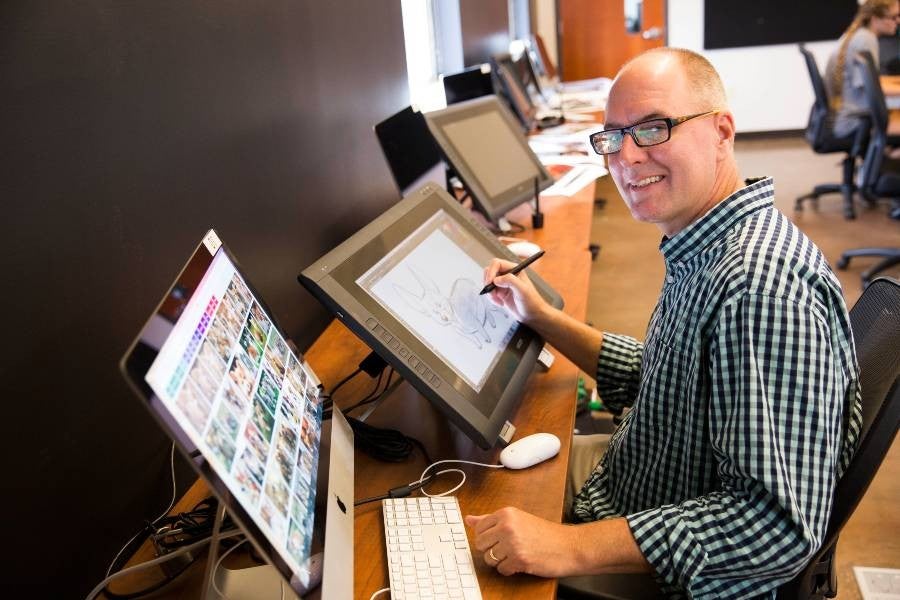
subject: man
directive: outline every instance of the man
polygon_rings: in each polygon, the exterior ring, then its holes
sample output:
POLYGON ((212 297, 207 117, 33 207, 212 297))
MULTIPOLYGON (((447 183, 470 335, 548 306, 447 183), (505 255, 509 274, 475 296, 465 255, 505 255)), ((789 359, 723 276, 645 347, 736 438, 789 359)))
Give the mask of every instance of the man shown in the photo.
POLYGON ((598 463, 571 506, 578 525, 551 523, 509 506, 490 515, 465 517, 475 534, 475 548, 502 574, 525 572, 548 577, 605 573, 652 572, 664 591, 673 596, 737 598, 773 594, 776 587, 799 571, 822 543, 836 479, 848 463, 859 435, 858 372, 847 313, 839 284, 818 249, 773 206, 773 181, 766 179, 743 183, 733 153, 735 127, 718 74, 702 56, 685 50, 663 48, 644 53, 623 67, 610 90, 605 131, 591 136, 594 149, 607 156, 610 173, 635 219, 655 223, 664 235, 660 248, 666 264, 666 279, 643 344, 629 337, 598 332, 544 303, 524 274, 497 276, 512 264, 497 260, 486 268, 485 279, 498 285, 491 300, 505 306, 585 371, 595 371, 602 399, 613 409, 631 408, 598 463))

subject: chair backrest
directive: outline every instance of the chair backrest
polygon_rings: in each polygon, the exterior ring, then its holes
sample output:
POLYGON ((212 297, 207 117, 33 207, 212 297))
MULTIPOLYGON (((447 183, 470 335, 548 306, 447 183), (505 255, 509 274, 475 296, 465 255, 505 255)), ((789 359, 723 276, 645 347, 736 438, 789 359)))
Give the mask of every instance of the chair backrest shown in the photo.
POLYGON ((872 192, 877 185, 878 179, 881 173, 887 142, 887 132, 889 113, 880 81, 880 76, 872 55, 867 51, 857 53, 854 59, 861 73, 871 121, 871 131, 868 145, 862 167, 860 188, 865 192, 872 192))
POLYGON ((810 51, 806 49, 804 45, 800 44, 799 49, 805 61, 809 73, 815 96, 815 106, 828 111, 829 105, 827 90, 814 57, 810 51))
POLYGON ((812 85, 815 99, 811 109, 806 130, 806 136, 807 140, 815 151, 822 151, 825 143, 831 135, 831 126, 833 119, 833 114, 830 108, 827 91, 814 57, 801 43, 799 49, 805 61, 812 85))
POLYGON ((823 576, 819 561, 831 554, 841 530, 859 503, 891 446, 900 425, 900 281, 888 278, 878 278, 871 283, 850 312, 851 325, 860 369, 860 380, 864 423, 858 448, 846 471, 837 483, 826 535, 819 551, 803 572, 779 589, 779 597, 810 598, 817 585, 816 576, 823 576))

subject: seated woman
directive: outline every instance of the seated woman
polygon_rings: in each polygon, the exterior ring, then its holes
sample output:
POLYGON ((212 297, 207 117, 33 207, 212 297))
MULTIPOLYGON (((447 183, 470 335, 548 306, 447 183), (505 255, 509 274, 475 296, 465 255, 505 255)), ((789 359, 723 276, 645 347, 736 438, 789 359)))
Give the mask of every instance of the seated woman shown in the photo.
POLYGON ((856 54, 862 51, 869 51, 878 65, 878 36, 895 35, 897 27, 897 20, 900 15, 900 0, 867 0, 859 8, 854 19, 842 36, 837 50, 829 59, 826 69, 826 83, 833 107, 837 112, 833 133, 840 138, 854 131, 860 123, 859 115, 868 112, 862 77, 852 58, 856 54))

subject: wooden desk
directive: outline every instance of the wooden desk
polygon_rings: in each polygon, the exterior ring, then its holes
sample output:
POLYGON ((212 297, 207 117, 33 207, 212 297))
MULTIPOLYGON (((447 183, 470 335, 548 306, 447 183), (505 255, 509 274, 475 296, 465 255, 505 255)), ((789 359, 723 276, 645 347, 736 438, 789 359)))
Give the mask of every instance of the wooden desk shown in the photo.
MULTIPOLYGON (((533 372, 521 402, 510 421, 517 427, 517 437, 541 431, 555 433, 563 443, 560 456, 525 471, 497 471, 476 467, 464 467, 468 475, 465 485, 456 492, 463 514, 484 514, 511 505, 559 523, 563 514, 564 487, 574 419, 574 406, 578 368, 556 352, 556 360, 548 372, 533 372)), ((594 185, 590 185, 575 197, 541 200, 546 227, 520 235, 540 245, 547 253, 533 268, 566 299, 565 312, 579 319, 585 319, 590 265, 589 241, 594 185)), ((433 459, 458 458, 482 462, 496 462, 500 450, 483 451, 444 421, 423 397, 405 383, 367 420, 374 426, 391 426, 423 441, 433 459)), ((374 592, 389 585, 382 517, 379 501, 356 508, 354 586, 356 598, 367 598, 374 592)), ((368 353, 368 349, 338 321, 333 323, 307 353, 307 359, 325 384, 342 379, 368 353)), ((357 452, 355 492, 357 499, 384 494, 388 489, 418 479, 425 465, 421 456, 401 464, 384 464, 357 452)), ((554 598, 557 581, 524 575, 504 577, 485 564, 480 554, 473 551, 479 583, 484 598, 554 598)), ((348 384, 337 393, 337 405, 362 397, 373 383, 360 380, 352 390, 348 384)), ((509 215, 510 220, 530 224, 530 210, 524 205, 509 215)), ((454 476, 432 483, 432 490, 448 489, 457 483, 454 476)))
POLYGON ((889 109, 900 109, 900 75, 881 75, 880 80, 881 85, 889 109))
MULTIPOLYGON (((556 352, 556 360, 548 372, 535 371, 529 379, 522 401, 510 420, 517 428, 516 438, 540 431, 555 433, 563 443, 559 456, 525 471, 498 471, 466 466, 467 481, 457 493, 463 514, 483 514, 511 505, 558 523, 562 519, 566 472, 574 422, 575 399, 578 368, 556 352)), ((590 262, 589 239, 593 206, 593 184, 572 198, 556 197, 540 200, 546 223, 542 230, 528 230, 518 236, 535 242, 546 250, 546 255, 532 267, 565 298, 565 312, 583 321, 586 315, 590 262)), ((366 421, 374 426, 390 426, 422 441, 434 460, 453 458, 496 463, 500 450, 483 451, 449 424, 409 385, 403 382, 366 421)), ((364 598, 389 585, 380 501, 356 507, 354 567, 354 598, 364 598)), ((335 320, 305 354, 314 370, 328 389, 354 369, 370 350, 341 323, 335 320)), ((383 494, 389 489, 418 479, 426 464, 419 455, 401 464, 381 463, 357 451, 355 463, 355 493, 357 499, 383 494)), ((485 564, 480 553, 472 552, 484 600, 499 598, 555 598, 556 581, 525 575, 504 577, 485 564)), ((198 597, 205 561, 199 560, 188 573, 157 597, 198 597)), ((366 396, 374 384, 369 378, 360 375, 339 390, 335 400, 340 407, 366 396)), ((114 591, 125 592, 159 580, 158 570, 152 569, 140 576, 111 586, 114 591)), ((178 510, 185 510, 209 493, 206 484, 200 479, 178 505, 178 510)), ((508 215, 511 220, 530 224, 530 209, 523 205, 508 215)), ((149 542, 129 562, 130 566, 153 558, 149 542)), ((447 489, 455 485, 458 478, 450 476, 432 483, 431 490, 447 489)))

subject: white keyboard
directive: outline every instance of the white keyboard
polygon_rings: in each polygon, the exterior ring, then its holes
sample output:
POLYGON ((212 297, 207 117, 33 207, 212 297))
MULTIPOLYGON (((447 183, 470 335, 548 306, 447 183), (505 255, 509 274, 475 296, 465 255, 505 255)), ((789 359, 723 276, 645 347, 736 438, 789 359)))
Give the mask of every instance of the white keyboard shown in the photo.
POLYGON ((465 531, 456 497, 383 499, 384 523, 392 600, 409 600, 418 599, 437 600, 451 599, 480 600, 481 596, 465 531))

